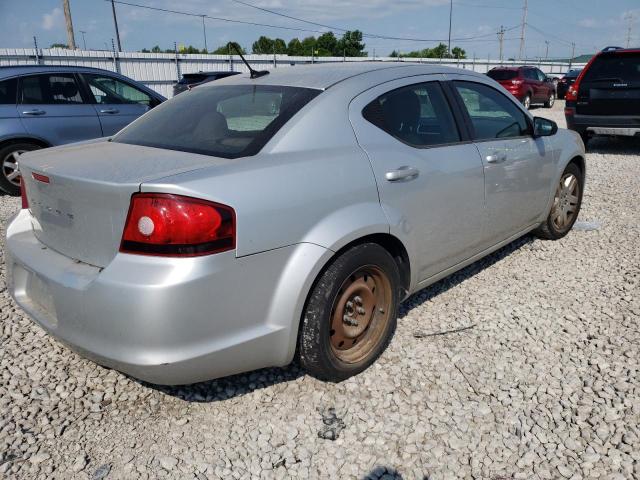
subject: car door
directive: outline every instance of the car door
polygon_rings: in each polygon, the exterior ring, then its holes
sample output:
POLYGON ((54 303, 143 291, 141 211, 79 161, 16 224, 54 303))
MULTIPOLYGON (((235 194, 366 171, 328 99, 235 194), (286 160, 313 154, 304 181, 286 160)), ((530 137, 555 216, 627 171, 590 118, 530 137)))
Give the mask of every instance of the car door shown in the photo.
POLYGON ((536 68, 535 73, 540 85, 540 101, 543 102, 548 100, 552 92, 555 93, 555 87, 553 81, 544 74, 541 70, 536 68))
POLYGON ((455 80, 452 84, 467 117, 474 141, 484 164, 486 205, 488 214, 487 235, 493 243, 497 243, 525 229, 535 223, 547 204, 554 167, 554 153, 547 138, 533 138, 530 118, 519 105, 501 92, 486 84, 472 81, 455 80))
POLYGON ((485 219, 483 166, 474 144, 465 141, 464 132, 460 131, 440 82, 442 76, 421 76, 389 82, 373 88, 357 96, 350 104, 350 117, 359 143, 369 157, 378 186, 381 204, 389 221, 391 233, 401 239, 408 250, 415 272, 415 281, 424 280, 472 256, 483 248, 483 231, 485 219))
POLYGON ((104 137, 113 135, 153 107, 157 102, 147 93, 131 84, 120 79, 106 74, 95 74, 83 73, 82 76, 95 103, 94 108, 100 120, 104 137))
POLYGON ((102 132, 98 118, 92 106, 86 102, 81 93, 77 77, 71 73, 46 73, 21 77, 19 82, 18 107, 18 113, 25 128, 29 134, 42 139, 53 145, 57 145, 94 138, 102 136, 102 132))

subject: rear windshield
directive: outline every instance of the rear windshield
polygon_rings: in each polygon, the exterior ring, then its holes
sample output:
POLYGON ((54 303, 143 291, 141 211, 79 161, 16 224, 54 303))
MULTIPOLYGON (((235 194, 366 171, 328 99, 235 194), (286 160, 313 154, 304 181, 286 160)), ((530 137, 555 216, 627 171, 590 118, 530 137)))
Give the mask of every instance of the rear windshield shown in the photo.
POLYGON ((565 76, 565 78, 577 78, 579 75, 581 71, 582 70, 570 70, 565 76))
POLYGON ((518 72, 515 70, 491 70, 486 74, 491 78, 497 81, 508 80, 514 79, 518 76, 518 72))
POLYGON ((624 53, 626 54, 599 55, 593 62, 585 74, 583 81, 586 82, 593 81, 636 82, 640 81, 640 53, 624 53))
POLYGON ((311 89, 292 87, 256 85, 224 85, 199 88, 185 92, 153 109, 114 137, 115 142, 155 147, 203 154, 226 158, 236 158, 256 154, 291 117, 321 91, 311 89))

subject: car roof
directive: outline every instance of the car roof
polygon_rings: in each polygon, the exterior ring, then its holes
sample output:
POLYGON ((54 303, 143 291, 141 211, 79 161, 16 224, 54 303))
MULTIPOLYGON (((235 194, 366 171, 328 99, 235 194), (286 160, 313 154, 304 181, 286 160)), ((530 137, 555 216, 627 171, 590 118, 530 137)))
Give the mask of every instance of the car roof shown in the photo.
POLYGON ((0 78, 6 78, 28 74, 54 72, 85 72, 108 73, 112 75, 120 75, 117 73, 112 71, 89 67, 65 65, 18 65, 14 66, 0 66, 0 78))
MULTIPOLYGON (((398 79, 405 75, 457 74, 463 71, 467 74, 482 77, 480 74, 467 70, 443 66, 438 64, 423 64, 411 62, 393 61, 383 62, 363 61, 355 62, 337 62, 301 65, 276 68, 271 69, 267 75, 252 79, 248 73, 229 77, 216 81, 217 85, 225 84, 229 85, 234 84, 278 85, 308 88, 325 90, 336 84, 360 75, 371 75, 383 70, 398 69, 398 79)), ((198 88, 211 88, 214 84, 208 84, 198 88)), ((255 69, 260 69, 256 64, 255 69)))

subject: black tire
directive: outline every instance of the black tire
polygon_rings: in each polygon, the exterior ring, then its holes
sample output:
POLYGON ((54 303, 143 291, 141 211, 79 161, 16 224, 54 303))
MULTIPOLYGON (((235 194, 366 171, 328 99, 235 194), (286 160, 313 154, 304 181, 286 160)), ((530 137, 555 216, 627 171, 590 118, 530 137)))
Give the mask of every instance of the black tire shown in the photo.
POLYGON ((20 142, 18 143, 11 143, 0 147, 0 189, 6 193, 13 196, 20 196, 20 191, 19 180, 16 184, 9 179, 9 176, 14 170, 5 165, 12 163, 12 155, 17 152, 22 152, 36 150, 42 147, 32 142, 20 142))
POLYGON ((528 110, 530 109, 531 105, 531 96, 530 94, 526 94, 522 101, 523 106, 528 110))
POLYGON ((555 92, 552 92, 549 97, 547 101, 544 103, 544 107, 547 108, 552 108, 555 102, 556 96, 555 92))
POLYGON ((547 218, 538 228, 534 233, 540 238, 544 239, 555 240, 562 238, 571 230, 579 214, 581 206, 584 188, 584 178, 582 173, 578 166, 574 163, 570 163, 564 171, 554 194, 554 200, 551 209, 547 218), (559 194, 560 186, 564 180, 568 175, 572 175, 576 178, 578 187, 577 198, 577 202, 573 208, 572 214, 567 224, 559 227, 554 219, 556 218, 556 206, 559 201, 559 194))
MULTIPOLYGON (((396 328, 397 318, 397 311, 400 295, 400 276, 397 264, 387 250, 375 243, 366 243, 352 247, 335 259, 319 276, 309 294, 301 322, 298 343, 298 354, 301 365, 310 375, 322 380, 338 382, 364 371, 378 358, 388 345, 396 328), (388 301, 386 310, 378 306, 386 302, 377 302, 366 315, 366 327, 363 332, 362 341, 356 346, 357 337, 353 341, 353 345, 345 350, 337 351, 334 343, 336 308, 355 283, 354 277, 360 270, 373 268, 388 280, 388 301), (345 361, 343 352, 356 352, 358 348, 362 351, 362 358, 358 357, 353 361, 345 361)), ((382 295, 387 286, 378 288, 378 295, 382 295)), ((386 282, 381 276, 380 284, 386 282)), ((378 284, 374 282, 373 292, 378 284)), ((362 278, 367 279, 366 274, 362 278)))

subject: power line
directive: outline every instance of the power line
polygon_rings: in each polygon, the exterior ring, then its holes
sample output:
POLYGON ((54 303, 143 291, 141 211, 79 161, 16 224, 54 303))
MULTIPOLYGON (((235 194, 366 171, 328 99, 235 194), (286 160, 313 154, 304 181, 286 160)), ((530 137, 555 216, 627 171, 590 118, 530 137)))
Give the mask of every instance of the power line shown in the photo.
MULTIPOLYGON (((296 31, 319 33, 327 33, 324 31, 293 27, 289 27, 263 23, 246 21, 214 16, 200 14, 138 4, 121 0, 105 0, 111 2, 144 9, 195 17, 203 17, 208 19, 241 24, 296 31)), ((433 39, 428 39, 408 37, 396 37, 383 35, 367 32, 362 32, 363 37, 385 40, 419 42, 423 43, 432 42, 445 42, 448 40, 443 38, 433 39)), ((468 37, 452 38, 452 41, 462 42, 480 39, 494 34, 491 33, 468 37)), ((307 23, 313 23, 302 19, 290 16, 286 16, 288 18, 307 23)), ((262 10, 268 10, 244 2, 240 2, 245 5, 262 10)), ((336 30, 347 31, 344 29, 327 25, 323 27, 336 30)))

